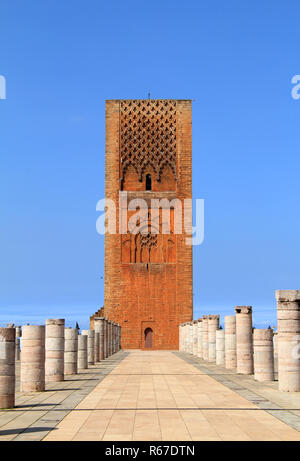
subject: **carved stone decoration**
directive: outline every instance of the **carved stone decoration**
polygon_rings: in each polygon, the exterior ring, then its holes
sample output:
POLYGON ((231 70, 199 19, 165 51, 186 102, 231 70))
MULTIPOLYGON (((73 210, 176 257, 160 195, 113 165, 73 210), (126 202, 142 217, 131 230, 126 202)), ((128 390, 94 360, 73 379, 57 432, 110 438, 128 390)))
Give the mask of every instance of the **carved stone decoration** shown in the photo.
POLYGON ((140 181, 142 181, 143 174, 147 166, 151 166, 155 173, 157 179, 159 182, 164 166, 169 165, 176 180, 176 101, 172 100, 124 100, 120 101, 120 150, 121 172, 121 178, 122 180, 127 169, 131 164, 137 173, 140 181))
POLYGON ((157 248, 157 235, 148 233, 149 234, 142 234, 140 233, 136 235, 135 242, 135 258, 134 262, 139 262, 143 263, 150 262, 150 258, 151 248, 153 247, 157 248))
POLYGON ((141 235, 140 240, 141 247, 146 246, 149 248, 152 246, 158 247, 157 246, 157 235, 148 233, 149 234, 139 234, 141 235))

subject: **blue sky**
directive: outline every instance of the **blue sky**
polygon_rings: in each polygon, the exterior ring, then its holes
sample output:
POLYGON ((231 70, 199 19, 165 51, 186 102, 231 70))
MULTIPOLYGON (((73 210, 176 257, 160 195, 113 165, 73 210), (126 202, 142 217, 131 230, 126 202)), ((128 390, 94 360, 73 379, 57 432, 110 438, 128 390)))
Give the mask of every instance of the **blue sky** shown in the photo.
POLYGON ((291 98, 291 78, 300 72, 299 46, 300 36, 299 20, 300 6, 298 1, 175 1, 135 1, 63 0, 57 1, 1 0, 0 37, 0 74, 5 76, 7 84, 7 100, 0 100, 0 150, 1 154, 0 183, 0 256, 0 322, 39 323, 48 317, 65 316, 71 326, 77 319, 81 327, 88 326, 88 317, 103 304, 104 239, 96 233, 96 203, 104 194, 105 99, 122 98, 146 98, 150 90, 152 98, 193 98, 193 197, 205 199, 205 242, 194 249, 194 317, 209 313, 232 314, 235 305, 251 304, 254 310, 254 322, 257 326, 272 324, 276 321, 275 289, 299 289, 300 224, 299 207, 299 136, 300 102, 291 98))

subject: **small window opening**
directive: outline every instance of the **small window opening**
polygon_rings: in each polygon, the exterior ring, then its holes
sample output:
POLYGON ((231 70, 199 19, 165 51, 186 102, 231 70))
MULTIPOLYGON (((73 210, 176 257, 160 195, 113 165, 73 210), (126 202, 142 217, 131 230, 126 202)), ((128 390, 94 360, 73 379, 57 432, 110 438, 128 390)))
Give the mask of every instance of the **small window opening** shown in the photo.
POLYGON ((152 175, 148 174, 146 176, 146 191, 151 191, 152 189, 152 185, 151 176, 152 175))

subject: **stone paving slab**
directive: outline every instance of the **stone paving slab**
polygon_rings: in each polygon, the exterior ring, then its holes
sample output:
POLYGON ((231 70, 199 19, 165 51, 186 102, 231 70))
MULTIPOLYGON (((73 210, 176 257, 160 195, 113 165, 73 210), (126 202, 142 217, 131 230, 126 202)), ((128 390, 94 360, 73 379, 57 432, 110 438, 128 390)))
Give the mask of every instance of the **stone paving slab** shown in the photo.
POLYGON ((50 431, 54 430, 58 423, 87 396, 127 355, 125 351, 121 351, 102 362, 94 365, 85 370, 80 370, 80 374, 66 376, 64 382, 51 383, 47 384, 46 391, 33 393, 20 393, 19 388, 20 363, 17 363, 16 372, 16 405, 14 409, 0 411, 0 441, 38 441, 43 439, 50 431))
POLYGON ((48 441, 129 441, 133 440, 154 441, 188 441, 200 440, 221 441, 226 440, 261 441, 300 440, 300 432, 283 420, 260 407, 264 403, 263 396, 248 394, 252 390, 244 387, 241 383, 232 381, 227 377, 228 373, 213 370, 189 356, 169 351, 130 351, 128 355, 60 422, 56 426, 43 440, 48 441), (225 382, 233 382, 232 388, 220 381, 221 376, 226 376, 225 382), (246 395, 241 395, 242 390, 246 395))
POLYGON ((236 374, 234 370, 229 370, 225 368, 203 360, 192 355, 180 352, 173 353, 187 362, 225 386, 233 390, 240 395, 275 417, 300 432, 300 393, 296 392, 282 392, 277 389, 278 385, 277 381, 262 383, 255 381, 254 375, 244 375, 236 374))

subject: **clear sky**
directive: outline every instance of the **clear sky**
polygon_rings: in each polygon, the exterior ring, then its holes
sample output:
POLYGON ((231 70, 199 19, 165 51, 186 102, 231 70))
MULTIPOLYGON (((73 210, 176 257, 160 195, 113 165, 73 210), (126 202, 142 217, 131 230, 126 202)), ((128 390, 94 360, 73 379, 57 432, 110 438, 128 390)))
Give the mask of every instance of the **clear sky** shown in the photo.
POLYGON ((205 242, 194 249, 194 317, 209 313, 232 314, 235 305, 253 305, 256 326, 274 324, 276 318, 275 289, 299 289, 300 238, 299 190, 300 144, 299 140, 300 102, 291 98, 291 78, 300 72, 300 6, 299 1, 251 0, 119 1, 83 0, 1 0, 0 73, 6 77, 8 99, 0 101, 0 217, 0 322, 38 323, 49 317, 65 317, 71 326, 77 319, 81 327, 87 327, 89 315, 103 305, 104 239, 96 233, 96 202, 104 196, 105 99, 146 98, 150 90, 152 98, 193 98, 193 197, 205 199, 205 242))

